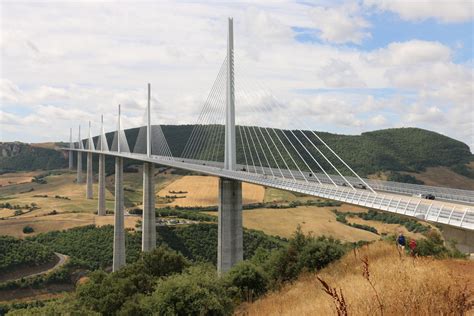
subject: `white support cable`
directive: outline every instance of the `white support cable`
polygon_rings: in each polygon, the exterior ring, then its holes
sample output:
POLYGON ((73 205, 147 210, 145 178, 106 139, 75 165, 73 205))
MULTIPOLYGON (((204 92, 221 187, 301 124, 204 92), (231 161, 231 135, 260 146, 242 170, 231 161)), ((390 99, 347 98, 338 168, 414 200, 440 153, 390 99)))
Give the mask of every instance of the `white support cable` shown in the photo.
POLYGON ((307 140, 311 143, 313 147, 317 149, 317 150, 325 159, 331 166, 334 170, 336 170, 339 175, 340 176, 345 180, 354 191, 355 189, 351 183, 346 179, 332 163, 319 149, 307 136, 304 132, 300 130, 300 131, 307 140))
POLYGON ((257 173, 257 170, 255 165, 255 161, 254 161, 252 153, 250 149, 250 145, 248 139, 247 134, 244 127, 242 127, 242 128, 244 132, 244 136, 246 140, 248 148, 249 153, 252 161, 252 163, 255 173, 257 173))
MULTIPOLYGON (((326 172, 322 166, 320 164, 314 157, 310 151, 306 148, 295 134, 290 130, 293 135, 298 142, 299 142, 301 146, 309 155, 317 165, 323 172, 330 181, 331 182, 337 187, 337 185, 333 180, 326 172)), ((323 184, 322 183, 314 172, 313 173, 319 184, 323 184)))
POLYGON ((220 67, 218 74, 214 80, 212 87, 211 85, 211 90, 208 95, 205 103, 203 108, 201 108, 201 110, 200 115, 199 115, 195 126, 194 126, 190 136, 181 155, 184 158, 188 157, 189 153, 188 152, 192 143, 192 142, 196 136, 196 129, 198 128, 199 124, 203 117, 208 104, 208 101, 211 94, 220 76, 223 69, 227 69, 226 68, 225 66, 227 61, 227 57, 226 57, 220 67))
POLYGON ((249 167, 246 153, 245 148, 243 141, 243 139, 241 131, 241 126, 236 126, 236 128, 240 136, 242 147, 242 149, 244 153, 245 162, 246 166, 246 171, 248 174, 249 170, 249 167))
MULTIPOLYGON (((216 108, 215 115, 212 119, 213 124, 212 131, 210 139, 210 143, 212 146, 212 155, 210 149, 209 152, 212 161, 218 160, 221 140, 222 128, 224 124, 225 110, 226 103, 223 97, 225 88, 225 84, 226 82, 224 77, 219 83, 219 85, 222 84, 222 86, 217 89, 218 92, 222 92, 217 94, 215 100, 216 108)), ((205 160, 208 160, 207 156, 205 160)))
POLYGON ((250 127, 247 126, 247 130, 250 136, 250 138, 258 160, 260 165, 260 169, 261 169, 263 174, 265 175, 265 173, 262 162, 261 161, 260 156, 257 149, 256 150, 256 146, 252 136, 252 133, 250 131, 250 127))
MULTIPOLYGON (((376 192, 364 181, 344 162, 343 162, 360 180, 374 193, 376 192)), ((322 143, 331 150, 332 153, 333 151, 333 154, 338 155, 324 142, 321 138, 322 143)), ((275 99, 272 94, 267 92, 267 89, 262 89, 264 91, 269 95, 271 99, 275 99)), ((342 175, 337 168, 335 168, 333 164, 329 161, 328 161, 338 173, 338 174, 342 175)), ((354 188, 350 182, 348 182, 346 178, 342 176, 345 181, 354 189, 354 188)), ((276 101, 276 105, 281 108, 282 108, 282 105, 277 102, 276 101)), ((261 89, 262 87, 257 81, 256 85, 260 86, 261 89)), ((338 156, 337 156, 339 160, 344 161, 338 156)), ((319 136, 315 134, 318 139, 320 139, 320 137, 319 136)), ((302 123, 305 125, 306 125, 303 121, 302 123)), ((319 150, 318 148, 317 148, 320 153, 322 154, 319 150)), ((325 156, 326 160, 328 160, 325 156)))
POLYGON ((202 137, 207 137, 202 146, 200 158, 202 160, 208 160, 207 156, 208 157, 212 149, 212 154, 211 156, 214 161, 214 154, 217 154, 216 160, 218 160, 218 156, 220 148, 220 141, 221 127, 223 124, 222 120, 224 119, 225 115, 225 103, 222 98, 225 88, 225 75, 225 71, 219 75, 222 76, 216 84, 216 88, 214 92, 210 102, 211 106, 209 109, 211 113, 208 118, 208 127, 202 137), (202 152, 207 153, 205 157, 202 156, 202 152))
MULTIPOLYGON (((273 145, 277 151, 282 160, 285 165, 287 169, 288 171, 289 169, 289 168, 285 160, 281 154, 280 150, 279 150, 270 134, 267 129, 268 128, 262 128, 265 130, 269 137, 273 145)), ((289 172, 292 177, 295 182, 296 180, 296 179, 291 171, 289 172)))
MULTIPOLYGON (((262 132, 262 128, 259 127, 258 129, 269 151, 280 173, 283 178, 283 179, 287 179, 286 178, 280 168, 278 163, 269 146, 267 141, 262 132)), ((272 168, 271 165, 270 168, 272 168)))
POLYGON ((212 87, 204 106, 203 113, 204 115, 198 119, 197 126, 198 128, 195 137, 193 145, 190 150, 191 154, 187 157, 194 158, 195 153, 199 151, 203 141, 207 124, 211 119, 212 115, 212 111, 210 110, 213 106, 211 101, 215 94, 219 89, 219 83, 222 79, 223 74, 222 70, 225 69, 225 63, 223 63, 220 71, 212 87))
MULTIPOLYGON (((279 140, 280 141, 290 157, 302 176, 305 181, 308 182, 308 181, 294 160, 292 156, 284 145, 278 135, 273 128, 270 127, 273 131, 279 140)), ((296 180, 292 172, 286 163, 286 160, 282 157, 280 152, 280 155, 286 166, 289 172, 292 176, 294 180, 296 180)), ((321 169, 331 181, 332 182, 337 186, 332 180, 329 176, 320 165, 320 164, 313 158, 321 169)), ((263 103, 263 106, 266 108, 264 109, 270 111, 269 105, 267 103, 263 103)), ((262 114, 267 114, 261 109, 256 108, 258 111, 264 113, 262 114)), ((307 162, 303 159, 302 159, 305 164, 307 164, 307 162)), ((256 112, 252 106, 251 109, 255 111, 253 112, 256 113, 256 112)), ((273 143, 273 140, 271 136, 270 136, 271 139, 273 143)), ((293 146, 291 142, 289 143, 293 146)), ((279 149, 275 146, 277 150, 279 149)), ((312 170, 309 167, 310 171, 312 170)), ((303 147, 306 149, 304 146, 303 147)), ((319 179, 318 180, 320 183, 319 179)))
POLYGON ((271 174, 272 174, 272 177, 276 177, 275 176, 272 169, 266 154, 256 132, 255 131, 255 126, 252 126, 252 128, 263 154, 266 161, 271 174))
MULTIPOLYGON (((279 141, 292 161, 293 163, 296 167, 305 181, 308 182, 309 182, 306 178, 302 171, 301 170, 298 165, 295 161, 293 157, 288 150, 278 135, 278 133, 274 130, 276 129, 271 128, 279 141)), ((288 167, 288 171, 291 173, 292 173, 292 169, 291 171, 288 167)))

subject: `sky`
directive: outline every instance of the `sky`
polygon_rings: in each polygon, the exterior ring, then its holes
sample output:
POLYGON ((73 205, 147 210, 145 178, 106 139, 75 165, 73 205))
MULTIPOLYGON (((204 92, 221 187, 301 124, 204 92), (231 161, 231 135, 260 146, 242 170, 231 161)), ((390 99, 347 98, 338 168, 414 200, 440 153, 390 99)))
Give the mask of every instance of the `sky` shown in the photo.
POLYGON ((117 126, 117 105, 121 103, 125 128, 143 125, 148 83, 152 85, 153 123, 166 124, 195 123, 226 55, 227 19, 231 15, 234 20, 237 122, 291 128, 309 128, 320 131, 349 134, 394 127, 417 127, 432 130, 465 142, 474 152, 474 84, 473 75, 474 1, 434 0, 400 1, 390 0, 334 1, 258 1, 238 2, 216 1, 25 1, 1 0, 0 5, 0 141, 42 142, 68 140, 71 126, 76 140, 78 125, 82 125, 82 136, 86 137, 88 121, 92 123, 92 134, 100 131, 100 114, 104 115, 105 131, 112 130, 117 126), (251 106, 264 108, 269 96, 281 105, 268 113, 251 111, 251 106))

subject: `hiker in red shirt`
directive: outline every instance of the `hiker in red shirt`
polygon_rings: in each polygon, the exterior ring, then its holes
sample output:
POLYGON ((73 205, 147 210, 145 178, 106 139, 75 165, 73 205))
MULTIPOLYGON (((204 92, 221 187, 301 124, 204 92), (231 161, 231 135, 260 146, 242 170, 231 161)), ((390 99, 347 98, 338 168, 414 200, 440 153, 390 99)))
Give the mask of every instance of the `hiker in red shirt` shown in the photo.
POLYGON ((409 243, 410 253, 413 256, 415 256, 415 252, 417 245, 416 241, 415 239, 411 239, 409 243))

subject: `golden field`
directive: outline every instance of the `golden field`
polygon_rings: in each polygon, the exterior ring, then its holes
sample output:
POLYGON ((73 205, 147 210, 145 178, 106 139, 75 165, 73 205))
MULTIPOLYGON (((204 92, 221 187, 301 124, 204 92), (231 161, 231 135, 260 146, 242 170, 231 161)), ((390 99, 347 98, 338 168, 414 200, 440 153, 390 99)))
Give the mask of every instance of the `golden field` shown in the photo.
MULTIPOLYGON (((214 206, 218 204, 218 178, 209 176, 196 176, 183 176, 170 184, 158 192, 158 196, 162 197, 174 195, 181 196, 185 196, 185 198, 178 198, 165 205, 192 206, 214 206), (185 191, 188 193, 182 194, 177 194, 171 193, 168 191, 185 191)), ((242 187, 243 203, 246 204, 262 202, 265 195, 265 189, 261 186, 246 183, 242 183, 242 187)))
POLYGON ((473 305, 472 294, 474 287, 474 262, 462 260, 438 260, 426 257, 414 259, 408 256, 400 255, 394 246, 384 242, 376 242, 357 251, 348 253, 343 258, 317 273, 310 273, 304 274, 292 284, 287 284, 279 291, 271 293, 251 304, 244 304, 236 314, 245 315, 337 315, 333 298, 324 291, 318 277, 337 290, 338 296, 343 295, 348 315, 380 315, 382 310, 384 315, 460 315, 465 314, 469 300, 473 305), (363 275, 364 267, 362 260, 367 258, 370 283, 363 275))

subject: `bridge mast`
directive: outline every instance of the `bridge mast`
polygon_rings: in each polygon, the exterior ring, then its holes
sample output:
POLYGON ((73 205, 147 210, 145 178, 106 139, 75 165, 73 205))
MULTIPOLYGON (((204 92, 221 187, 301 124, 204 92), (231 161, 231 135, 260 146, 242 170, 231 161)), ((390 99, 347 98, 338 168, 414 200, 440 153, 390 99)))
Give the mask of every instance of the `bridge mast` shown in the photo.
POLYGON ((224 168, 228 170, 235 170, 236 160, 235 115, 234 72, 234 55, 233 32, 233 19, 229 17, 228 24, 228 35, 227 58, 227 76, 226 99, 226 115, 225 138, 225 147, 224 168))
MULTIPOLYGON (((242 217, 242 183, 236 180, 225 178, 219 178, 219 185, 218 229, 218 256, 217 265, 218 273, 221 274, 229 270, 230 268, 243 259, 243 240, 242 217)), ((234 171, 236 168, 236 145, 235 122, 235 106, 234 83, 233 40, 233 19, 229 17, 228 24, 228 40, 227 63, 227 98, 226 115, 225 138, 225 154, 224 169, 234 171)))

